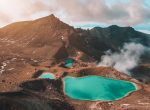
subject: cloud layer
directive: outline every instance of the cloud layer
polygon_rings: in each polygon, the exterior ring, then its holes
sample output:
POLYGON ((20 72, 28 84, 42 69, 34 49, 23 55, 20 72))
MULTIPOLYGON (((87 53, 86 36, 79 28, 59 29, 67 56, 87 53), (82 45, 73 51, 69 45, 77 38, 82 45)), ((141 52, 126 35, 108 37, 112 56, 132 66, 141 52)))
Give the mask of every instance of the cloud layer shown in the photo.
POLYGON ((36 18, 53 13, 54 14, 56 14, 59 18, 64 20, 64 21, 68 22, 72 21, 73 22, 96 22, 110 24, 116 24, 126 26, 132 26, 144 23, 146 23, 150 22, 150 7, 149 7, 144 4, 146 0, 113 0, 113 3, 112 0, 10 0, 0 0, 1 4, 0 5, 0 24, 5 24, 16 21, 21 20, 27 20, 36 18))

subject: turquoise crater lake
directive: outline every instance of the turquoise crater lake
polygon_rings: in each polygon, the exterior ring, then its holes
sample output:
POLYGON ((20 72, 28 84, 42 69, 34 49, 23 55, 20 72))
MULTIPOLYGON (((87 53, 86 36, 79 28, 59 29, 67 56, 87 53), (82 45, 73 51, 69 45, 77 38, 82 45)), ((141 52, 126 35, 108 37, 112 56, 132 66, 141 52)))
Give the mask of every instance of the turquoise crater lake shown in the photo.
POLYGON ((80 77, 76 78, 72 77, 65 77, 64 80, 64 90, 65 94, 71 98, 81 100, 93 100, 91 101, 99 100, 110 101, 120 99, 126 96, 130 93, 136 90, 136 88, 135 84, 127 81, 111 79, 112 78, 108 78, 97 76, 86 76, 84 77, 80 77))
POLYGON ((42 73, 39 77, 39 78, 48 79, 55 79, 55 76, 51 73, 42 73))

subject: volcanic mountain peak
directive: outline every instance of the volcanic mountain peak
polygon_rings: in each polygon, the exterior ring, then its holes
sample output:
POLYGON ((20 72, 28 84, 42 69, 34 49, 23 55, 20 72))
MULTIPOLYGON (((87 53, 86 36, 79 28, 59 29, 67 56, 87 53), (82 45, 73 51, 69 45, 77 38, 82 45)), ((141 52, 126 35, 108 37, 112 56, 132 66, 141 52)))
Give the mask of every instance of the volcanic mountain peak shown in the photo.
POLYGON ((62 22, 56 17, 52 14, 51 15, 44 17, 34 20, 35 23, 39 23, 38 22, 42 24, 52 24, 59 23, 61 23, 59 22, 64 23, 62 22))
POLYGON ((50 27, 52 29, 56 29, 54 30, 59 29, 67 29, 74 28, 72 27, 67 24, 63 22, 58 18, 56 17, 52 14, 51 15, 41 18, 38 19, 33 21, 32 23, 33 25, 41 27, 41 26, 46 27, 50 27))
MULTIPOLYGON (((25 54, 23 55, 30 54, 40 57, 38 56, 47 56, 51 57, 55 56, 56 52, 61 53, 60 50, 63 50, 64 53, 65 49, 65 43, 67 45, 69 41, 68 39, 71 34, 74 33, 74 28, 65 23, 64 23, 52 14, 48 16, 31 21, 26 21, 14 23, 9 25, 5 27, 0 29, 0 42, 2 46, 6 48, 7 47, 9 51, 14 51, 10 53, 14 53, 17 49, 18 52, 25 54)), ((62 54, 59 56, 63 56, 62 54)))
POLYGON ((4 37, 15 36, 15 37, 20 39, 21 38, 24 36, 26 36, 27 39, 27 35, 28 36, 32 37, 34 33, 34 36, 40 35, 38 36, 48 36, 59 30, 71 30, 74 28, 65 23, 61 21, 56 17, 53 14, 42 18, 41 18, 31 21, 25 21, 13 23, 2 28, 1 27, 0 33, 0 37, 2 38, 4 37))
POLYGON ((26 21, 16 22, 8 25, 0 29, 3 31, 5 31, 6 29, 7 32, 4 32, 7 33, 8 31, 9 34, 11 31, 15 32, 15 30, 18 31, 24 30, 23 31, 27 29, 28 31, 28 29, 31 30, 44 28, 48 29, 47 28, 56 30, 59 29, 63 29, 74 28, 65 23, 60 20, 52 14, 51 15, 44 17, 31 21, 26 21))
POLYGON ((58 18, 53 14, 49 15, 38 19, 35 21, 42 20, 55 20, 60 21, 59 18, 58 18))

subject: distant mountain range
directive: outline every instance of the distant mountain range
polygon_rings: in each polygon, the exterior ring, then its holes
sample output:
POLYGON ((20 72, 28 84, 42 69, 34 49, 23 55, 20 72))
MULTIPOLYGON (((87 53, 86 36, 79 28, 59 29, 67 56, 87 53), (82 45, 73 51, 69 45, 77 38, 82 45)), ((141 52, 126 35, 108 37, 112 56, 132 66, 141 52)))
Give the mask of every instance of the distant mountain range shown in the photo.
POLYGON ((0 29, 0 50, 2 55, 10 53, 9 54, 9 55, 14 54, 22 55, 28 57, 38 58, 43 59, 52 59, 50 58, 60 59, 65 58, 73 54, 77 51, 81 51, 85 53, 85 55, 92 57, 99 60, 101 55, 103 55, 106 50, 110 49, 113 51, 118 51, 119 48, 123 46, 124 43, 133 42, 140 43, 145 46, 150 46, 150 39, 149 37, 150 35, 139 32, 135 30, 131 27, 120 27, 116 25, 113 25, 106 28, 96 27, 90 30, 85 30, 77 28, 76 29, 73 27, 61 21, 53 15, 52 15, 32 21, 27 21, 14 23, 4 27, 0 29))

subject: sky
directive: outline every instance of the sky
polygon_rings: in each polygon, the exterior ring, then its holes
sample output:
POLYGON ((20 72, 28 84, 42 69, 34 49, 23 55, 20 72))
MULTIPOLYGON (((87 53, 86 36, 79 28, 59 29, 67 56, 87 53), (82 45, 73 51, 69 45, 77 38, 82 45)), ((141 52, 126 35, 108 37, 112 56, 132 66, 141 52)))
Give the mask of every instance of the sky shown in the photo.
POLYGON ((150 30, 150 0, 0 0, 0 27, 2 27, 11 23, 14 22, 22 21, 27 20, 32 20, 52 14, 53 14, 65 22, 76 27, 82 27, 84 28, 89 27, 99 26, 103 27, 115 24, 121 26, 131 26, 138 30, 149 32, 150 30))

